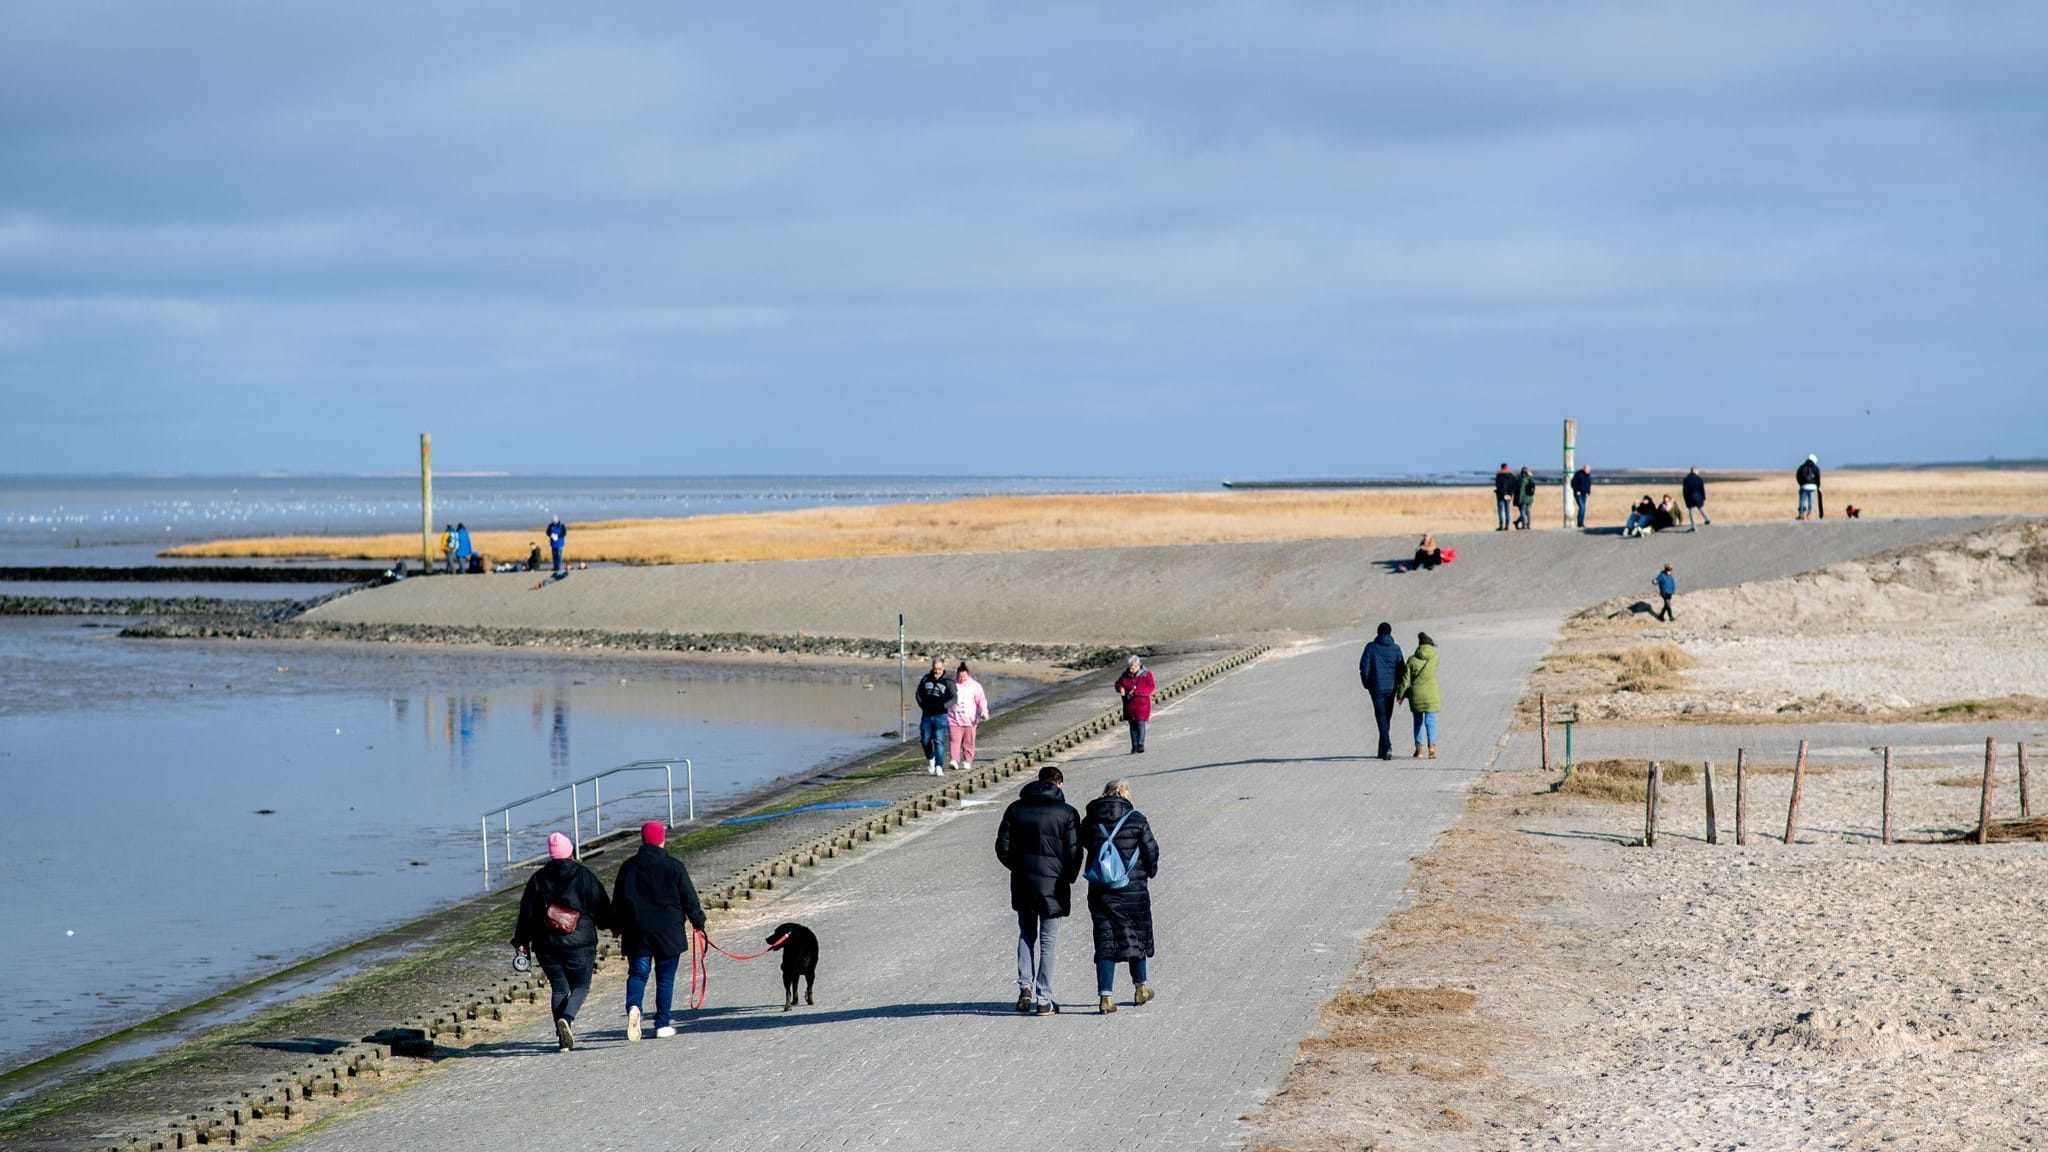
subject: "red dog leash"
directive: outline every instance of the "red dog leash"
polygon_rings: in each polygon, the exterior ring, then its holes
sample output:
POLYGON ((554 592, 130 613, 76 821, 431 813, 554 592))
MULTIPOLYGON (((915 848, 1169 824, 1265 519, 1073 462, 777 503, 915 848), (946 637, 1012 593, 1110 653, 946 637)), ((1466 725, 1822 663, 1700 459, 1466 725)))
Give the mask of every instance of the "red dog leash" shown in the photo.
POLYGON ((715 950, 734 961, 745 961, 759 958, 768 954, 786 942, 787 935, 773 939, 765 950, 751 954, 733 954, 711 941, 702 930, 692 929, 698 946, 692 951, 690 1009, 694 1011, 702 1008, 708 996, 708 951, 715 950))

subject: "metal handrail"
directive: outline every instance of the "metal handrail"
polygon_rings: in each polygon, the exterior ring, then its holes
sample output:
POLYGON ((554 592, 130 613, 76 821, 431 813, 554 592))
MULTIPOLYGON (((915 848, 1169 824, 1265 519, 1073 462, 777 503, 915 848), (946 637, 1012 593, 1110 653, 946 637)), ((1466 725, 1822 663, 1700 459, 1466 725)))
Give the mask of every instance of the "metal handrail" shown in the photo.
POLYGON ((688 757, 637 761, 539 792, 486 811, 480 819, 484 887, 488 892, 491 882, 490 822, 493 815, 502 817, 506 870, 513 868, 511 810, 568 791, 571 796, 572 833, 576 857, 580 860, 584 839, 580 831, 581 815, 580 790, 585 785, 590 785, 593 795, 594 838, 602 835, 602 813, 601 780, 623 772, 663 770, 668 811, 667 825, 676 826, 673 790, 673 768, 680 763, 686 770, 687 822, 695 822, 694 765, 688 757))

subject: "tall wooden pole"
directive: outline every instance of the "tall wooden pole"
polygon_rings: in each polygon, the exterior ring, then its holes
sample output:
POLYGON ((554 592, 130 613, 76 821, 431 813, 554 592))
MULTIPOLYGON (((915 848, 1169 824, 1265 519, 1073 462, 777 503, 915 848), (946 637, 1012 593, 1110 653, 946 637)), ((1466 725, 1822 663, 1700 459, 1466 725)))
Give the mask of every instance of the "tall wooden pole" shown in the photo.
POLYGON ((2027 753, 2027 745, 2020 741, 2017 746, 2020 809, 2022 817, 2031 817, 2031 810, 2027 753))
POLYGON ((1892 841, 1893 820, 1892 816, 1893 802, 1893 748, 1888 745, 1883 747, 1883 771, 1882 786, 1883 790, 1881 839, 1882 843, 1889 845, 1892 841))
POLYGON ((1738 749, 1736 765, 1736 842, 1738 846, 1746 846, 1747 782, 1746 749, 1738 749))
POLYGON ((1992 801, 1996 760, 1995 739, 1987 737, 1985 744, 1984 770, 1980 800, 1980 824, 1974 840, 1980 845, 1989 843, 1989 825, 1992 814, 1992 801))
POLYGON ((1704 762, 1704 794, 1705 802, 1706 842, 1710 845, 1718 844, 1718 824, 1716 807, 1714 771, 1713 761, 1708 760, 1704 762))
POLYGON ((1539 692, 1538 702, 1541 770, 1546 773, 1551 769, 1550 744, 1547 713, 1547 694, 1539 692))
POLYGON ((423 574, 434 572, 434 561, 431 542, 432 534, 432 451, 430 434, 422 433, 420 437, 421 486, 422 508, 422 533, 421 538, 423 574))
POLYGON ((1802 795, 1808 745, 1806 740, 1800 740, 1794 769, 1791 795, 1788 809, 1784 843, 1790 845, 1796 841, 1799 812, 1802 795))
POLYGON ((1646 777, 1644 846, 1655 847, 1658 827, 1658 802, 1660 785, 1661 767, 1659 761, 1649 761, 1646 777))
POLYGON ((1573 512, 1574 504, 1571 487, 1571 480, 1575 470, 1576 438, 1576 419, 1566 418, 1563 425, 1563 465, 1561 491, 1563 517, 1562 526, 1570 529, 1573 525, 1573 512))

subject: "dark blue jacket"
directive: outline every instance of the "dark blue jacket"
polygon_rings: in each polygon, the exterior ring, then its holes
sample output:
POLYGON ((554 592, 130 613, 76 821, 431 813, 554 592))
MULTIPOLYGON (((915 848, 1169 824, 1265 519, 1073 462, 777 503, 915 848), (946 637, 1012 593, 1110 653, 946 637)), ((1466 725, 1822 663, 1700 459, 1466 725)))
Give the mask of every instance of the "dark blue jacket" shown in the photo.
POLYGON ((1362 686, 1370 693, 1392 695, 1397 689, 1397 680, 1404 661, 1403 651, 1390 635, 1376 637, 1364 647, 1359 667, 1362 686))
POLYGON ((1689 473, 1683 480, 1683 500, 1686 507, 1704 507, 1706 499, 1706 488, 1704 478, 1696 474, 1689 473))
POLYGON ((1660 572, 1655 576, 1655 583, 1661 595, 1667 597, 1675 595, 1676 588, 1674 576, 1670 573, 1660 572))
POLYGON ((1582 469, 1575 472, 1571 479, 1571 489, 1577 496, 1589 496, 1592 485, 1592 479, 1588 471, 1582 469))

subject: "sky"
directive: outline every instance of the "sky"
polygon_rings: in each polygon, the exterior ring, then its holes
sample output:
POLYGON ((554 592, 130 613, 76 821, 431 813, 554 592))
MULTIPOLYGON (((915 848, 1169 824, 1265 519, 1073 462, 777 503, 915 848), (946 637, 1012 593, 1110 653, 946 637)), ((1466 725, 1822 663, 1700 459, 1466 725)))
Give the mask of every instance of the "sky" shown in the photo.
POLYGON ((406 469, 429 431, 441 468, 599 474, 800 473, 1325 476, 1555 464, 1562 418, 1577 418, 1582 458, 1597 465, 1722 467, 2048 455, 2048 5, 1506 3, 558 4, 516 0, 64 3, 0 7, 0 472, 406 469))

